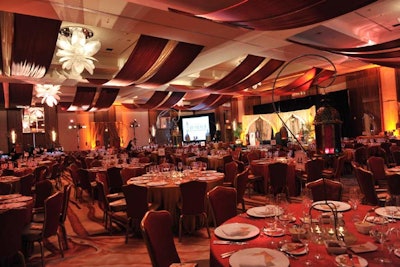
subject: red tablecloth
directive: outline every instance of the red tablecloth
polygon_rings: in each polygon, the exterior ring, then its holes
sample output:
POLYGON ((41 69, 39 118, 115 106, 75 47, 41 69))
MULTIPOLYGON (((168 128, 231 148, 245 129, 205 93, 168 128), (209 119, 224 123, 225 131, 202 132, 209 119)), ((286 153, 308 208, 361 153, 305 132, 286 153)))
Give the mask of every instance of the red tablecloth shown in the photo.
MULTIPOLYGON (((222 259, 220 255, 225 252, 249 248, 257 247, 274 248, 270 241, 275 241, 275 244, 284 239, 289 239, 292 238, 288 236, 278 237, 269 237, 265 235, 259 235, 253 239, 247 240, 247 245, 216 245, 212 242, 219 239, 213 234, 212 235, 210 249, 210 266, 229 266, 229 258, 222 259)), ((324 245, 317 245, 312 242, 309 244, 310 252, 308 256, 299 256, 298 260, 289 258, 291 267, 304 266, 304 261, 306 257, 314 260, 314 266, 322 266, 326 267, 331 266, 337 266, 335 259, 336 255, 332 255, 328 253, 324 245), (315 260, 313 256, 317 251, 322 254, 323 258, 317 261, 315 260)), ((357 240, 354 244, 361 244, 369 241, 373 243, 374 242, 370 236, 358 233, 352 220, 354 215, 358 215, 362 218, 372 208, 370 206, 361 205, 357 211, 347 211, 343 213, 346 228, 357 240)), ((243 214, 235 217, 227 221, 226 223, 231 223, 236 222, 252 224, 260 228, 264 226, 266 220, 253 218, 243 214)), ((382 252, 381 245, 375 243, 379 249, 374 252, 362 253, 358 255, 364 258, 368 261, 370 267, 379 266, 384 266, 374 261, 374 258, 382 256, 382 252)), ((299 223, 299 215, 301 218, 302 210, 302 204, 290 204, 289 210, 297 217, 296 223, 299 223)), ((393 264, 386 266, 400 266, 400 259, 393 254, 391 257, 393 264)), ((396 222, 391 225, 395 227, 400 227, 400 222, 396 222)), ((317 211, 313 211, 313 216, 316 216, 317 211)))

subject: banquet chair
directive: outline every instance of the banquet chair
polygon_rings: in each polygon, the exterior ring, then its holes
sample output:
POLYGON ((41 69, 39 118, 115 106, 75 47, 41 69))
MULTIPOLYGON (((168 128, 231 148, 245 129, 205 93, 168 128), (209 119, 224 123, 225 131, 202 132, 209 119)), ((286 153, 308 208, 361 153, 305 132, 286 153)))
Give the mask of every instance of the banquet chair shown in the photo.
POLYGON ((367 152, 367 148, 364 146, 363 146, 356 148, 354 151, 354 161, 358 163, 362 166, 366 166, 367 162, 367 157, 368 159, 367 152))
POLYGON ((0 266, 25 266, 25 258, 21 251, 22 247, 22 242, 21 236, 24 226, 27 209, 10 209, 0 213, 0 266))
POLYGON ((356 167, 355 170, 356 178, 362 194, 364 195, 363 203, 365 204, 374 205, 379 205, 384 203, 387 196, 387 194, 386 193, 382 193, 378 195, 375 188, 375 180, 372 172, 360 167, 356 167))
POLYGON ((232 161, 226 164, 225 165, 225 175, 223 185, 226 186, 233 186, 234 180, 238 172, 238 164, 234 161, 232 161))
POLYGON ((62 237, 65 245, 65 249, 69 249, 68 244, 67 235, 65 223, 67 215, 67 211, 68 211, 70 197, 72 186, 72 184, 65 184, 63 188, 63 194, 62 209, 61 211, 59 224, 61 229, 62 237))
POLYGON ((392 151, 392 155, 394 163, 396 166, 400 166, 400 150, 394 150, 396 151, 392 151))
POLYGON ((30 174, 25 175, 20 178, 20 186, 19 193, 25 196, 32 196, 33 194, 32 188, 34 181, 34 176, 31 172, 30 174))
POLYGON ((373 174, 376 184, 378 184, 381 182, 386 182, 385 163, 384 159, 381 157, 376 156, 372 156, 367 159, 367 164, 368 168, 373 174))
POLYGON ((207 193, 207 197, 209 204, 211 208, 213 222, 215 227, 217 227, 229 219, 235 217, 237 214, 237 193, 235 188, 231 187, 220 186, 216 186, 211 190, 207 193))
POLYGON ((6 183, 0 182, 0 195, 6 195, 11 194, 12 190, 13 187, 11 183, 6 183))
POLYGON ((341 178, 343 171, 346 159, 346 155, 343 155, 339 156, 335 159, 334 166, 333 168, 323 169, 322 173, 322 177, 339 181, 341 180, 341 178))
POLYGON ((222 166, 217 167, 217 171, 220 172, 226 173, 225 172, 225 165, 230 162, 234 161, 232 155, 226 155, 222 157, 222 166))
POLYGON ((119 204, 122 199, 114 201, 115 202, 119 201, 118 205, 112 205, 107 198, 104 183, 100 181, 96 181, 96 186, 98 197, 98 206, 103 212, 103 220, 105 229, 112 234, 112 223, 115 223, 124 227, 127 223, 128 219, 126 211, 126 204, 119 204))
POLYGON ((260 159, 259 154, 255 151, 250 151, 247 155, 247 160, 249 164, 254 160, 256 160, 260 159))
POLYGON ((126 185, 128 180, 133 177, 136 177, 141 175, 145 173, 145 170, 141 168, 140 169, 136 168, 124 168, 120 170, 121 176, 123 183, 123 185, 126 185))
POLYGON ((267 190, 264 192, 269 193, 275 195, 279 193, 284 193, 288 196, 289 192, 287 184, 287 171, 288 167, 287 163, 281 162, 275 162, 268 165, 269 175, 269 181, 267 181, 267 190))
POLYGON ((147 211, 152 210, 156 210, 157 207, 148 202, 148 188, 144 186, 140 186, 132 184, 125 185, 121 188, 125 197, 126 203, 127 222, 126 227, 126 232, 125 243, 128 244, 128 238, 129 232, 131 229, 134 234, 140 232, 140 223, 147 211))
POLYGON ((15 171, 12 169, 3 169, 1 172, 1 176, 13 176, 15 175, 15 171))
POLYGON ((174 263, 179 263, 181 262, 174 242, 174 238, 172 230, 172 222, 173 222, 171 214, 165 210, 158 211, 148 211, 145 215, 141 222, 141 227, 142 233, 153 267, 167 267, 174 263))
POLYGON ((79 168, 77 172, 77 174, 78 180, 76 185, 75 186, 75 190, 77 190, 76 197, 78 198, 75 198, 81 202, 83 201, 83 192, 86 191, 86 192, 89 196, 89 197, 93 198, 93 189, 92 187, 90 175, 88 170, 87 169, 79 168))
POLYGON ((43 180, 36 183, 35 188, 34 200, 33 213, 44 212, 44 205, 45 201, 49 196, 53 194, 53 184, 48 180, 43 180))
POLYGON ((102 161, 97 159, 93 159, 95 160, 91 161, 90 165, 87 166, 91 168, 96 167, 102 167, 102 161))
POLYGON ((35 168, 33 172, 35 179, 36 184, 38 182, 46 179, 48 171, 48 167, 45 165, 40 165, 35 168))
POLYGON ((112 167, 107 168, 107 180, 108 190, 110 194, 122 192, 123 181, 122 179, 121 172, 121 168, 119 167, 114 166, 112 167))
POLYGON ((194 180, 195 181, 191 181, 179 184, 181 195, 181 201, 177 204, 180 211, 179 224, 179 242, 181 242, 182 236, 183 220, 185 216, 203 216, 205 224, 207 229, 208 237, 210 237, 210 233, 208 223, 208 217, 206 211, 206 196, 207 184, 206 182, 194 180))
POLYGON ((237 205, 241 204, 242 210, 244 213, 245 211, 245 204, 244 197, 246 189, 247 189, 248 181, 249 168, 248 167, 242 172, 237 174, 234 181, 234 187, 236 190, 237 194, 237 198, 236 205, 237 205))
POLYGON ((60 216, 62 210, 63 194, 59 191, 50 196, 45 200, 44 212, 45 214, 43 223, 32 223, 26 226, 23 230, 22 235, 22 239, 23 243, 29 245, 38 242, 40 246, 41 256, 41 261, 43 267, 44 265, 44 254, 42 242, 53 236, 57 236, 59 249, 62 257, 64 257, 63 249, 61 240, 60 236, 58 232, 60 216))
POLYGON ((305 164, 305 171, 306 172, 301 175, 301 179, 302 185, 310 182, 315 181, 321 178, 324 166, 324 160, 321 158, 315 158, 308 160, 305 164))
POLYGON ((388 191, 391 196, 398 195, 400 195, 400 175, 399 173, 395 173, 387 176, 387 179, 388 191))
POLYGON ((329 200, 340 201, 342 200, 343 184, 340 182, 327 179, 323 178, 314 181, 312 181, 306 184, 306 188, 310 189, 312 196, 313 201, 329 200))

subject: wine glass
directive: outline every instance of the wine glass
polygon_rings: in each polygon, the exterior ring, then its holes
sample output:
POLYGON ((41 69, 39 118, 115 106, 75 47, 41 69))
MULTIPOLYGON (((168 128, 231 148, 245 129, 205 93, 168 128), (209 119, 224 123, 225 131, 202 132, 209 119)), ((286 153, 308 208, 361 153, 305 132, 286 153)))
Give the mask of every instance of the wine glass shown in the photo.
POLYGON ((353 210, 357 210, 358 207, 361 201, 361 192, 359 187, 353 186, 354 187, 350 187, 349 194, 349 202, 352 207, 353 210))
POLYGON ((373 229, 371 230, 370 234, 377 242, 381 244, 382 256, 374 258, 374 262, 375 261, 382 264, 385 263, 390 263, 391 261, 390 259, 384 256, 385 248, 385 244, 388 240, 388 234, 390 229, 388 220, 384 217, 379 217, 374 221, 375 225, 373 229))
POLYGON ((181 172, 183 169, 183 164, 180 160, 180 163, 179 161, 177 166, 179 171, 181 172))
POLYGON ((301 227, 302 230, 300 231, 299 238, 300 242, 305 246, 306 252, 307 253, 305 261, 302 263, 306 266, 312 266, 313 264, 312 260, 309 257, 309 251, 310 233, 310 228, 311 226, 312 225, 303 223, 301 227))
POLYGON ((314 255, 315 259, 320 260, 318 259, 322 259, 323 256, 322 255, 319 251, 319 245, 323 244, 323 239, 324 241, 322 228, 319 224, 315 224, 314 226, 310 228, 310 237, 314 244, 315 242, 316 246, 316 252, 314 255))

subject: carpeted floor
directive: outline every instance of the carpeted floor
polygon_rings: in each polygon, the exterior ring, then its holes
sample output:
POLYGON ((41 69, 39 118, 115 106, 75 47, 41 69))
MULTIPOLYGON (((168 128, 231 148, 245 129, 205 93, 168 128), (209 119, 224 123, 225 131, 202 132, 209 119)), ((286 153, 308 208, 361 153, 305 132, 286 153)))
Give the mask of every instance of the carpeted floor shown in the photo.
MULTIPOLYGON (((124 266, 152 266, 144 242, 141 238, 135 237, 130 238, 128 244, 124 243, 125 236, 123 230, 117 228, 113 231, 113 235, 107 232, 104 227, 102 221, 102 213, 97 204, 92 202, 86 194, 82 202, 77 202, 74 197, 74 193, 72 190, 66 225, 68 236, 68 243, 69 249, 64 251, 64 258, 62 258, 57 248, 57 242, 56 237, 50 239, 46 245, 45 254, 45 266, 111 266, 115 267, 124 266)), ((197 262, 201 266, 208 266, 209 256, 209 240, 205 229, 201 229, 189 235, 184 236, 181 244, 176 237, 175 242, 179 254, 183 262, 197 262)), ((262 205, 264 204, 264 196, 255 194, 252 194, 250 198, 246 195, 246 208, 262 205)), ((27 262, 27 266, 41 266, 39 247, 36 243, 34 253, 27 262)), ((343 201, 347 200, 347 193, 350 186, 356 185, 355 178, 350 175, 340 179, 345 186, 343 201)), ((298 197, 295 197, 291 200, 295 202, 302 200, 298 197)), ((68 177, 64 177, 64 183, 68 181, 68 177)))

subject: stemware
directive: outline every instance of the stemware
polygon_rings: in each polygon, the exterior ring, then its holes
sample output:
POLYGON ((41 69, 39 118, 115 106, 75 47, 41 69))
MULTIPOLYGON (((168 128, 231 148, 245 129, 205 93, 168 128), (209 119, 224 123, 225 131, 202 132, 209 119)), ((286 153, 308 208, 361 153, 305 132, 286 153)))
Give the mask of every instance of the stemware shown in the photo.
POLYGON ((301 243, 305 246, 306 252, 306 258, 304 262, 302 263, 306 266, 311 266, 313 265, 313 261, 309 258, 309 251, 310 233, 310 229, 311 225, 309 224, 302 224, 301 229, 299 236, 298 236, 301 243))
POLYGON ((388 235, 390 232, 389 223, 386 217, 379 217, 373 222, 376 224, 372 230, 371 229, 370 235, 381 245, 381 249, 382 251, 381 256, 374 258, 374 262, 375 261, 382 264, 386 263, 390 263, 392 261, 387 257, 385 257, 385 244, 388 240, 388 235))
POLYGON ((361 192, 359 187, 353 186, 354 187, 350 187, 349 194, 349 202, 353 210, 357 210, 358 207, 361 201, 361 192))
POLYGON ((181 162, 178 162, 177 166, 179 171, 181 172, 183 169, 183 162, 179 161, 181 162))

